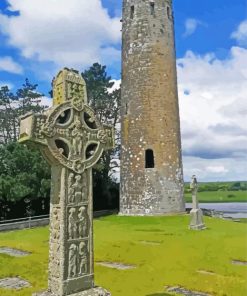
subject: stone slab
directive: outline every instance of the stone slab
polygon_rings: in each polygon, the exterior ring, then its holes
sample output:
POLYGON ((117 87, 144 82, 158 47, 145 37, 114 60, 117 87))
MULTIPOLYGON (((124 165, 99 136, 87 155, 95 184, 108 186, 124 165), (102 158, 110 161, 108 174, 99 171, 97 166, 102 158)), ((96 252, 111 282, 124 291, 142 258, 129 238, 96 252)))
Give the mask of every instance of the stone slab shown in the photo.
POLYGON ((237 265, 245 265, 246 266, 247 265, 247 261, 236 260, 232 260, 232 264, 237 265))
MULTIPOLYGON (((68 295, 70 296, 111 296, 110 292, 100 287, 96 287, 94 288, 73 294, 68 295)), ((31 296, 61 296, 49 292, 47 291, 43 291, 45 292, 36 293, 31 296)))
POLYGON ((124 263, 110 262, 98 262, 95 264, 100 265, 105 267, 114 268, 112 269, 127 270, 132 269, 136 268, 136 267, 132 265, 122 264, 124 263))
POLYGON ((202 270, 197 270, 198 273, 208 275, 216 275, 216 273, 210 271, 202 270))
POLYGON ((0 254, 5 254, 16 257, 21 257, 29 255, 30 253, 28 252, 16 249, 7 247, 0 247, 0 254))
POLYGON ((145 241, 140 241, 140 243, 147 245, 152 245, 156 246, 157 245, 161 245, 161 242, 157 241, 147 241, 143 240, 145 241))
POLYGON ((8 289, 12 289, 17 290, 27 287, 29 287, 31 286, 29 282, 18 277, 14 277, 10 278, 4 278, 0 279, 0 288, 8 289))
POLYGON ((177 286, 179 287, 172 287, 167 289, 167 292, 174 292, 181 295, 190 296, 212 296, 209 294, 196 291, 192 291, 182 287, 177 286))

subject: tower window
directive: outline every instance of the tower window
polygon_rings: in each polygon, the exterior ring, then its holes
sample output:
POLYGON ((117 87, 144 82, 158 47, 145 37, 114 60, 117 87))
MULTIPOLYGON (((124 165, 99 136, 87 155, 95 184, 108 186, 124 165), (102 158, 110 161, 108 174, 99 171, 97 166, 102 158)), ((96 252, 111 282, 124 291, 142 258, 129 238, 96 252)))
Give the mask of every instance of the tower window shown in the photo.
POLYGON ((154 15, 155 11, 155 6, 154 2, 150 2, 150 11, 151 15, 154 15))
POLYGON ((153 150, 149 149, 147 149, 145 153, 145 168, 154 168, 154 155, 153 150))
POLYGON ((168 18, 171 18, 171 13, 169 5, 167 8, 167 14, 168 18))
POLYGON ((134 18, 135 8, 133 4, 131 7, 130 18, 133 19, 134 18))

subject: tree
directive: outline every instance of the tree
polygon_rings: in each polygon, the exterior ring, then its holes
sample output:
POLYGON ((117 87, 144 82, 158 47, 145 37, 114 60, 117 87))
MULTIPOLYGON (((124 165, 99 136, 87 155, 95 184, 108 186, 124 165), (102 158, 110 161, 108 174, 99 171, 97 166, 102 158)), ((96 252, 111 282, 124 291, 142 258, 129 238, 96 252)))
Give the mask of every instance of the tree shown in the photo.
POLYGON ((16 106, 17 97, 9 90, 8 86, 3 86, 0 90, 0 144, 6 144, 10 141, 18 139, 17 138, 18 133, 17 131, 18 127, 17 122, 17 118, 18 116, 16 108, 13 106, 16 106))
POLYGON ((19 117, 31 111, 36 113, 37 112, 41 112, 47 107, 40 104, 40 99, 43 95, 37 91, 37 84, 31 84, 27 78, 21 88, 16 91, 16 95, 9 90, 8 86, 4 86, 0 88, 0 144, 6 144, 10 142, 17 141, 19 136, 19 117))
POLYGON ((97 199, 101 199, 102 194, 109 202, 112 197, 112 191, 115 186, 115 184, 112 179, 116 168, 118 168, 118 163, 120 147, 120 133, 119 129, 120 123, 120 89, 111 90, 115 87, 111 77, 107 75, 106 66, 95 63, 87 70, 82 73, 82 75, 86 82, 87 87, 88 101, 89 105, 93 108, 97 116, 102 123, 113 125, 115 127, 116 137, 115 139, 116 145, 115 149, 104 152, 94 171, 94 193, 98 192, 94 197, 96 206, 97 203, 97 199), (97 181, 97 189, 96 187, 96 183, 97 181))
MULTIPOLYGON (((10 203, 10 202, 14 205, 22 200, 27 199, 31 201, 35 199, 49 199, 50 189, 50 169, 38 150, 27 147, 16 142, 12 142, 5 145, 0 145, 0 199, 3 204, 10 203)), ((23 216, 24 213, 19 213, 24 210, 19 209, 17 216, 23 216)))
POLYGON ((41 105, 40 99, 43 95, 37 91, 37 84, 31 84, 27 78, 21 88, 17 90, 15 94, 6 86, 0 87, 0 205, 0 217, 12 217, 23 216, 25 209, 25 205, 24 200, 33 200, 42 197, 43 201, 49 197, 50 185, 50 169, 41 156, 40 152, 17 143, 19 136, 19 117, 29 112, 42 112, 46 107, 41 105))

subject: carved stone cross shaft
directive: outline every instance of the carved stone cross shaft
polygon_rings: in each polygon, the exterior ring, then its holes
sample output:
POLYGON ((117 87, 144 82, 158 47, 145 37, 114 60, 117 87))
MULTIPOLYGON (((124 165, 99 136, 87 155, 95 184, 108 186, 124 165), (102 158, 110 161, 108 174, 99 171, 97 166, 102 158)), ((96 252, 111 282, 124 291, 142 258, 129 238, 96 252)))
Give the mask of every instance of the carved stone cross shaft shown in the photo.
POLYGON ((49 281, 49 291, 41 295, 54 295, 58 296, 69 295, 110 295, 102 289, 94 289, 93 251, 92 202, 92 167, 99 159, 103 151, 114 147, 114 131, 112 127, 100 124, 95 116, 93 111, 87 104, 86 84, 77 71, 64 68, 53 81, 53 106, 43 114, 28 114, 21 118, 20 135, 20 142, 24 143, 28 142, 38 145, 43 155, 51 166, 52 176, 50 219, 49 281))
POLYGON ((199 209, 198 199, 197 197, 198 185, 197 180, 195 175, 193 175, 191 179, 190 187, 192 194, 192 208, 195 209, 199 209))

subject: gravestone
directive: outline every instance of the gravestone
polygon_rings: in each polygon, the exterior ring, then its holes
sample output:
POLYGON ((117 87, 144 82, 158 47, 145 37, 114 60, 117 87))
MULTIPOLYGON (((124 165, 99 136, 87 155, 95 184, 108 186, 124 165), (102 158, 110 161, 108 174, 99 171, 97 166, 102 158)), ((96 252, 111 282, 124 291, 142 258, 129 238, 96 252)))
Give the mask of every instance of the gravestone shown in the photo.
POLYGON ((32 144, 38 146, 43 155, 51 166, 52 176, 50 217, 49 270, 48 291, 37 295, 49 295, 61 296, 65 295, 84 296, 100 296, 111 295, 105 289, 94 287, 93 246, 92 174, 92 167, 98 161, 104 150, 114 148, 114 129, 106 125, 101 125, 95 116, 94 112, 87 104, 86 85, 79 72, 64 68, 53 81, 53 106, 43 114, 27 114, 21 118, 20 135, 20 142, 32 144))
POLYGON ((190 225, 190 229, 197 230, 201 230, 206 229, 205 225, 203 222, 203 215, 202 211, 199 207, 198 198, 197 199, 198 183, 195 175, 193 175, 191 179, 190 188, 192 192, 192 209, 190 212, 191 218, 190 225))

